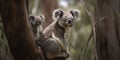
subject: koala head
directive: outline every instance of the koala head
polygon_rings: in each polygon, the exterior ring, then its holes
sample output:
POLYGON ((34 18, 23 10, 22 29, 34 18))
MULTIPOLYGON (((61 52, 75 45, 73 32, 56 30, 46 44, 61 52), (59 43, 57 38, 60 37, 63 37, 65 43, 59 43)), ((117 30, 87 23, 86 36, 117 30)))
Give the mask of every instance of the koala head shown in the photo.
POLYGON ((42 15, 38 16, 31 16, 33 15, 29 16, 30 24, 33 26, 40 26, 41 24, 45 19, 46 18, 42 15))
POLYGON ((62 27, 66 28, 67 27, 72 27, 74 23, 74 21, 79 19, 80 18, 80 14, 79 10, 75 9, 71 9, 67 11, 63 11, 62 9, 57 9, 53 11, 52 19, 53 17, 53 19, 58 21, 58 24, 62 27))

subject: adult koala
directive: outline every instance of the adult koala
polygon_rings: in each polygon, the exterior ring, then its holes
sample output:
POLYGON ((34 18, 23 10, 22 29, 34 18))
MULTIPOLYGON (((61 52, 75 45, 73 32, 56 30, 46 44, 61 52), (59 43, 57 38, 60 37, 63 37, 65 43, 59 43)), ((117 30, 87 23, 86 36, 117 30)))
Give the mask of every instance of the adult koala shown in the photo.
POLYGON ((55 21, 49 25, 49 26, 45 28, 41 34, 40 38, 36 41, 39 46, 41 46, 47 59, 52 59, 57 57, 61 57, 65 58, 69 57, 69 54, 67 49, 67 45, 66 42, 67 44, 66 38, 68 37, 65 37, 69 34, 68 31, 70 31, 72 26, 74 25, 74 21, 78 19, 79 19, 80 15, 79 10, 73 9, 71 9, 67 11, 65 11, 61 9, 57 9, 53 11, 52 17, 55 21))

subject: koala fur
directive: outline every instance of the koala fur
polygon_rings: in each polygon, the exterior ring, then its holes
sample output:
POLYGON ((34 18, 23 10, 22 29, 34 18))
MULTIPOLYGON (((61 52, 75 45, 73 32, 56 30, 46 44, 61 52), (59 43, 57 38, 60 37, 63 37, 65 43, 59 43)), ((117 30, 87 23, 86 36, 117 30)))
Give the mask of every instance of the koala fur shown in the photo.
POLYGON ((30 26, 31 24, 33 35, 34 33, 35 38, 38 38, 40 34, 39 34, 42 30, 42 25, 41 27, 42 22, 46 19, 45 18, 43 15, 37 16, 31 16, 33 15, 29 16, 30 26))
POLYGON ((79 10, 73 9, 66 11, 65 11, 61 9, 57 9, 53 11, 53 13, 52 17, 54 20, 54 22, 49 25, 49 26, 45 28, 45 31, 44 29, 40 37, 37 41, 37 43, 38 45, 43 47, 45 54, 48 59, 52 59, 58 57, 62 57, 66 58, 70 56, 69 55, 67 48, 67 46, 66 42, 67 43, 65 34, 66 35, 67 33, 66 32, 70 30, 73 25, 75 20, 79 19, 80 15, 79 17, 79 10))

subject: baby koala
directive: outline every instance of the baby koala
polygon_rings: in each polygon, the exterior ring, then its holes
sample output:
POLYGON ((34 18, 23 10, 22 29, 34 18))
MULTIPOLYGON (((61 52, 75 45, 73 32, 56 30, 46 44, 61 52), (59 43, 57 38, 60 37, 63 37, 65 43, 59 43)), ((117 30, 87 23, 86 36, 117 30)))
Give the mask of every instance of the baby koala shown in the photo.
POLYGON ((37 40, 36 41, 37 44, 42 47, 42 48, 44 52, 44 56, 45 54, 46 58, 50 60, 51 59, 58 58, 56 57, 61 57, 65 58, 69 57, 69 54, 67 48, 67 44, 65 43, 68 43, 66 40, 67 37, 64 35, 68 34, 68 30, 69 32, 70 30, 74 24, 74 23, 78 18, 79 20, 80 15, 79 10, 73 9, 71 9, 67 11, 61 9, 57 9, 53 11, 52 17, 54 20, 54 22, 52 23, 42 31, 40 38, 37 40))
POLYGON ((42 32, 42 25, 41 27, 42 22, 46 19, 45 18, 43 15, 37 16, 31 16, 33 15, 29 16, 30 26, 31 24, 33 35, 34 33, 35 38, 38 38, 39 37, 41 32, 42 32))

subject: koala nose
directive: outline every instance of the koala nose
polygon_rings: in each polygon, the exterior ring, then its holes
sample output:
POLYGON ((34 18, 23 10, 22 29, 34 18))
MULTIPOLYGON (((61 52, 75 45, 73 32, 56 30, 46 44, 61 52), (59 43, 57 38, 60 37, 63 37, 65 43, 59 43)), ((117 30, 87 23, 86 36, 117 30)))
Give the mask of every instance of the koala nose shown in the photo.
POLYGON ((69 20, 68 23, 71 23, 73 21, 69 20))
POLYGON ((72 21, 69 17, 68 19, 68 23, 72 23, 72 21))

